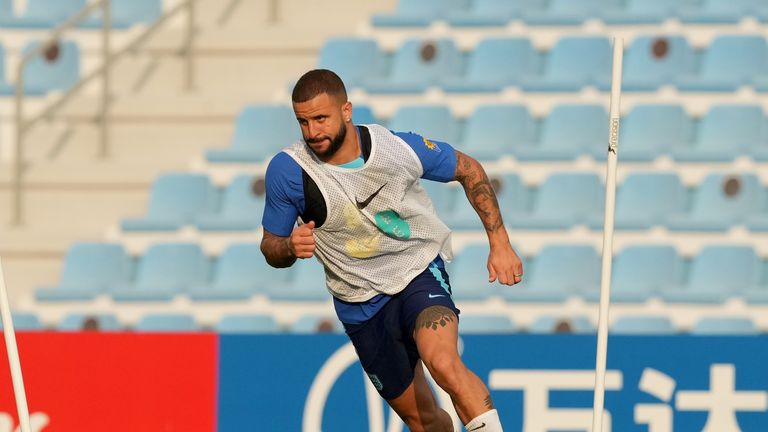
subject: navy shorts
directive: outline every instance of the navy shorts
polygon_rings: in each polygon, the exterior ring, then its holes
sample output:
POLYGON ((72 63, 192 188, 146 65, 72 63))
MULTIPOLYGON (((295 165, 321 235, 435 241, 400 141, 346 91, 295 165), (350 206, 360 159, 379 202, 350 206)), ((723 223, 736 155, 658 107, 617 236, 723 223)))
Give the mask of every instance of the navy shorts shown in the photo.
POLYGON ((366 322, 359 324, 344 324, 345 329, 354 346, 363 368, 379 393, 385 400, 391 400, 401 395, 413 381, 415 367, 419 359, 419 355, 413 335, 414 328, 417 317, 426 308, 438 305, 452 309, 458 318, 459 312, 452 299, 448 276, 444 269, 432 265, 411 281, 404 290, 393 296, 385 306, 366 322))

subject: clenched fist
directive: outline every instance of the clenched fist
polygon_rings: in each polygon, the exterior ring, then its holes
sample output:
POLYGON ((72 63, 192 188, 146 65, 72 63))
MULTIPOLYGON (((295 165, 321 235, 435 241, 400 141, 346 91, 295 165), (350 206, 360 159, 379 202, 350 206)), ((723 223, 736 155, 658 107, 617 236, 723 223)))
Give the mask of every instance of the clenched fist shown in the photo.
POLYGON ((288 247, 295 257, 303 259, 309 258, 314 255, 315 245, 315 240, 313 236, 313 231, 316 223, 313 220, 294 229, 288 239, 288 247))

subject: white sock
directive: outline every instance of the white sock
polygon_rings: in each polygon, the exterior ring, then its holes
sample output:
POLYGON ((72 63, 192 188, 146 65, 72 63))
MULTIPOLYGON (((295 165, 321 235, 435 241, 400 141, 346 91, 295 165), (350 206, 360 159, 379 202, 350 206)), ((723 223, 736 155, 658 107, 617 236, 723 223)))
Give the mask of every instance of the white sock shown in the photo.
POLYGON ((469 432, 477 431, 478 432, 503 432, 503 430, 499 419, 497 409, 492 409, 474 418, 465 425, 465 429, 469 432))

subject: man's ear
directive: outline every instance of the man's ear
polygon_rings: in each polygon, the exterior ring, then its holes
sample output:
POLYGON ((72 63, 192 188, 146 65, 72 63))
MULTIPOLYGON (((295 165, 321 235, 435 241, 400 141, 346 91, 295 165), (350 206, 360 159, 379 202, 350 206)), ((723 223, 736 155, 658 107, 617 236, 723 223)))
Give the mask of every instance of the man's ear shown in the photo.
POLYGON ((349 100, 343 105, 342 109, 343 121, 348 122, 352 121, 352 104, 349 100))

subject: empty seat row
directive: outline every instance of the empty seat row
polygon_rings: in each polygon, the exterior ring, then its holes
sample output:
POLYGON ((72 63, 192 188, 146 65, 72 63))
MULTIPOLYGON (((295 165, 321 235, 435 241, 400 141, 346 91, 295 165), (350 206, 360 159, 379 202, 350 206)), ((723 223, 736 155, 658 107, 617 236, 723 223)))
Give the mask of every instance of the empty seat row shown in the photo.
MULTIPOLYGON (((584 155, 603 160, 607 155, 605 143, 608 127, 608 114, 603 106, 590 104, 558 104, 543 118, 534 117, 525 106, 510 104, 480 104, 467 119, 457 119, 445 105, 403 105, 387 122, 377 118, 367 106, 354 107, 353 121, 358 124, 376 122, 396 131, 413 131, 429 138, 446 142, 480 160, 495 160, 507 156, 524 161, 571 160, 584 155)), ((690 117, 682 106, 675 104, 639 104, 623 117, 620 130, 619 153, 621 160, 634 162, 651 161, 664 154, 679 162, 726 162, 745 156, 760 162, 768 161, 768 120, 761 106, 752 104, 713 105, 702 117, 690 117)), ((262 105, 245 107, 235 121, 233 138, 228 148, 209 150, 207 160, 213 163, 254 163, 266 160, 301 136, 290 108, 283 106, 262 105)))
POLYGON ((598 19, 610 24, 647 24, 660 23, 669 18, 676 18, 685 23, 735 23, 748 16, 753 16, 768 21, 768 7, 759 0, 594 0, 453 0, 449 1, 433 0, 400 0, 395 11, 389 14, 379 14, 372 17, 372 25, 379 27, 425 27, 436 21, 445 21, 455 27, 478 26, 503 26, 514 20, 520 20, 530 25, 579 25, 588 20, 598 19))
MULTIPOLYGON (((393 54, 382 51, 374 39, 344 38, 329 39, 322 48, 319 57, 319 67, 333 70, 339 74, 349 88, 361 88, 371 93, 420 93, 432 86, 442 87, 446 92, 497 92, 512 85, 531 92, 573 92, 590 85, 605 90, 610 88, 612 50, 609 38, 602 36, 564 36, 548 51, 537 51, 529 39, 517 37, 495 37, 483 39, 468 53, 460 51, 452 38, 433 39, 409 38, 393 54)), ((645 35, 637 37, 625 49, 622 88, 628 91, 653 91, 664 85, 672 85, 683 91, 709 91, 730 92, 742 86, 751 86, 760 91, 768 91, 768 45, 763 34, 718 35, 704 50, 693 49, 683 35, 645 35)))
MULTIPOLYGON (((0 1, 0 27, 7 29, 15 28, 24 29, 52 29, 64 23, 88 5, 87 0, 27 0, 25 9, 19 14, 14 13, 12 0, 0 1)), ((163 0, 111 0, 111 10, 110 15, 112 28, 126 28, 139 23, 149 23, 154 21, 162 14, 163 0)), ((102 26, 100 8, 99 13, 95 13, 80 26, 87 28, 102 26)))

